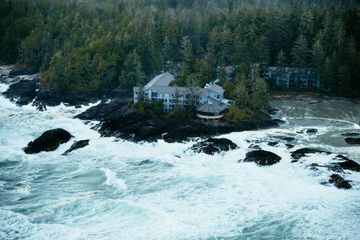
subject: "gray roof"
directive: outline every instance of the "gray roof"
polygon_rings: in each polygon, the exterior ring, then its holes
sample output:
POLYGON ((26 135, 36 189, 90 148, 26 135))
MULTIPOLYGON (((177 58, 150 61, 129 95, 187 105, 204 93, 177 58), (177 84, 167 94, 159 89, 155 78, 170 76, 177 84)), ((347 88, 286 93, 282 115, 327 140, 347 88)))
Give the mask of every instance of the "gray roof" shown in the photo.
POLYGON ((186 94, 190 93, 190 89, 185 87, 167 86, 153 86, 151 89, 151 91, 159 93, 164 93, 173 94, 177 93, 182 94, 186 94))
POLYGON ((225 72, 228 74, 232 74, 234 71, 234 67, 232 66, 226 66, 225 68, 225 72))
POLYGON ((224 105, 217 101, 213 100, 203 104, 197 108, 198 113, 199 112, 212 113, 219 113, 225 110, 227 108, 224 105))
POLYGON ((205 88, 206 90, 215 92, 221 95, 224 93, 224 89, 220 86, 214 83, 209 83, 211 84, 206 84, 205 88))
POLYGON ((165 87, 169 86, 170 83, 174 80, 175 80, 175 77, 171 74, 168 72, 167 72, 160 74, 153 78, 150 82, 145 85, 144 89, 153 88, 151 87, 160 86, 165 87))
POLYGON ((191 90, 191 89, 186 87, 170 86, 155 86, 151 88, 151 91, 159 93, 163 93, 176 94, 176 93, 181 94, 195 94, 200 95, 203 90, 204 89, 198 88, 197 88, 192 91, 191 90))

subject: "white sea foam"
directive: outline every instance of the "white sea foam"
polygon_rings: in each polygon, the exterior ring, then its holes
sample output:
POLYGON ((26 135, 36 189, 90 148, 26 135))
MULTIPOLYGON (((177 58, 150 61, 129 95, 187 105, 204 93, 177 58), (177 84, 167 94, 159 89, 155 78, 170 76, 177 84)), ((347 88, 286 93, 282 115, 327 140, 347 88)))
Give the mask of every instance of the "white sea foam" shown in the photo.
POLYGON ((106 179, 105 184, 111 186, 115 187, 120 190, 125 191, 127 190, 127 186, 124 180, 121 179, 116 176, 116 173, 111 170, 106 168, 104 168, 100 169, 104 172, 106 179))
MULTIPOLYGON (((108 138, 103 138, 80 120, 72 118, 79 110, 62 105, 40 112, 29 106, 20 108, 0 96, 0 163, 10 160, 18 162, 8 166, 0 165, 0 239, 159 239, 260 239, 265 237, 269 239, 358 239, 360 220, 360 173, 343 174, 354 187, 349 190, 340 190, 331 185, 322 185, 321 181, 327 181, 331 173, 327 171, 315 171, 308 168, 311 163, 328 164, 335 155, 313 154, 296 163, 291 163, 291 152, 302 147, 320 147, 333 152, 345 154, 355 160, 360 159, 360 148, 345 145, 341 132, 356 130, 356 126, 345 122, 322 121, 322 125, 312 119, 292 125, 291 116, 283 116, 289 120, 289 125, 274 129, 227 134, 219 137, 228 138, 238 145, 238 149, 213 155, 197 154, 188 150, 194 142, 168 144, 161 140, 155 143, 136 143, 108 138), (21 149, 44 131, 56 127, 66 128, 75 137, 55 151, 26 156, 21 149), (254 163, 242 163, 252 140, 258 140, 257 145, 282 157, 280 163, 267 167, 259 167, 254 163), (288 149, 281 140, 277 147, 268 146, 269 136, 294 136, 296 141, 294 149, 288 149), (74 141, 88 138, 91 144, 67 156, 60 156, 74 141), (24 183, 28 186, 26 194, 3 188, 9 181, 24 183), (319 130, 317 134, 310 136, 296 132, 313 126, 319 130)), ((347 116, 346 122, 355 117, 347 116)))

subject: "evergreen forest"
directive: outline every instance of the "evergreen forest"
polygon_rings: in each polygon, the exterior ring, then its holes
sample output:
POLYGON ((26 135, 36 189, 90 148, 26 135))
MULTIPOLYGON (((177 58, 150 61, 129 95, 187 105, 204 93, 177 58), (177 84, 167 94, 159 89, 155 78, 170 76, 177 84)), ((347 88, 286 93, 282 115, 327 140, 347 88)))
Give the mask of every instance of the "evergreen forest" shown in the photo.
MULTIPOLYGON (((180 86, 190 83, 200 86, 222 76, 226 66, 238 66, 233 82, 224 84, 230 95, 244 103, 251 97, 245 89, 251 85, 248 80, 251 74, 253 64, 260 66, 260 72, 268 66, 287 66, 315 69, 321 81, 320 89, 323 93, 352 97, 360 97, 360 9, 356 1, 347 1, 241 0, 69 0, 0 0, 0 64, 21 64, 41 73, 41 89, 60 89, 83 92, 88 92, 106 89, 122 89, 131 90, 133 86, 142 86, 161 71, 169 71, 178 75, 177 82, 180 86)), ((259 80, 255 87, 260 87, 256 98, 262 98, 263 83, 259 80)))

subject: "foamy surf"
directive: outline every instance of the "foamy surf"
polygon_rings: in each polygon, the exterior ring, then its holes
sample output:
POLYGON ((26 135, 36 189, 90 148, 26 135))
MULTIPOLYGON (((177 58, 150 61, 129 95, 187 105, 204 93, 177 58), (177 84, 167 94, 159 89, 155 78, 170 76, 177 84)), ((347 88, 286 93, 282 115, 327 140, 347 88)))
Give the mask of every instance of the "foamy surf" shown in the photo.
POLYGON ((360 115, 353 106, 351 115, 339 115, 339 121, 334 121, 333 112, 327 111, 323 115, 313 109, 304 115, 295 108, 288 112, 287 102, 278 114, 288 121, 284 126, 274 129, 226 134, 218 137, 228 138, 238 145, 237 149, 212 155, 194 153, 188 149, 200 139, 184 143, 167 143, 161 140, 154 143, 135 143, 112 138, 103 138, 82 121, 73 118, 80 110, 63 105, 48 108, 41 113, 32 106, 19 107, 0 96, 0 239, 78 239, 139 239, 260 239, 265 237, 269 239, 358 239, 360 222, 360 174, 356 172, 344 173, 353 186, 350 190, 340 190, 329 184, 324 186, 322 182, 327 181, 330 173, 326 170, 314 171, 308 166, 313 163, 328 164, 337 152, 356 160, 360 159, 360 151, 358 147, 346 145, 342 133, 358 131, 355 121, 360 115), (55 151, 31 155, 24 154, 22 148, 43 132, 58 126, 69 131, 75 137, 55 151), (283 158, 278 164, 261 168, 254 163, 242 162, 252 143, 283 158), (291 152, 302 147, 317 147, 335 153, 331 155, 313 154, 296 163, 292 163, 291 152), (75 140, 90 139, 89 145, 66 156, 61 155, 75 140), (281 139, 276 146, 267 145, 273 136, 294 136, 294 148, 289 149, 281 139), (308 128, 315 128, 319 131, 312 135, 299 132, 308 128))
POLYGON ((127 186, 125 182, 121 179, 117 177, 116 173, 109 169, 105 168, 101 168, 101 169, 104 173, 106 178, 105 184, 114 187, 118 189, 118 190, 125 191, 127 190, 127 186))

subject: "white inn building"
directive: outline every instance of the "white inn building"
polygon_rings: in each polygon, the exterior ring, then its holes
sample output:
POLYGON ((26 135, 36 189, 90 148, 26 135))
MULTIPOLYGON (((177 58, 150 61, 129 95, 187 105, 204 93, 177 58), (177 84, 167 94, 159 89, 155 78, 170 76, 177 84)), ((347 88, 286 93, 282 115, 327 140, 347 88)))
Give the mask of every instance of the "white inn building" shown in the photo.
POLYGON ((133 87, 133 95, 134 103, 138 103, 141 97, 142 96, 152 101, 163 101, 164 105, 164 111, 172 112, 176 104, 177 105, 186 106, 188 103, 190 97, 196 97, 197 101, 197 116, 203 119, 214 120, 222 118, 227 106, 234 103, 233 101, 224 99, 224 89, 215 83, 209 83, 203 88, 192 89, 184 87, 170 86, 170 83, 176 79, 172 74, 165 72, 155 77, 142 88, 138 87, 133 87))

